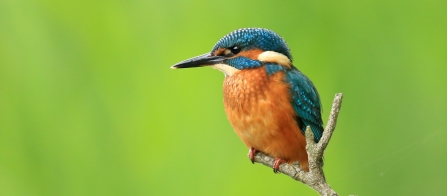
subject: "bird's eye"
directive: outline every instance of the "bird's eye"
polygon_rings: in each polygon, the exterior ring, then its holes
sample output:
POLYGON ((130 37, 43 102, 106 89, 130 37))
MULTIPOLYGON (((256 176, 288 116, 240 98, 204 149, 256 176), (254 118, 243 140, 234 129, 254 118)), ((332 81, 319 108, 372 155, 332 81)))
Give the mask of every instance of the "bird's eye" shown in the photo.
POLYGON ((235 55, 238 54, 241 50, 241 48, 237 46, 233 46, 229 48, 231 52, 235 55))

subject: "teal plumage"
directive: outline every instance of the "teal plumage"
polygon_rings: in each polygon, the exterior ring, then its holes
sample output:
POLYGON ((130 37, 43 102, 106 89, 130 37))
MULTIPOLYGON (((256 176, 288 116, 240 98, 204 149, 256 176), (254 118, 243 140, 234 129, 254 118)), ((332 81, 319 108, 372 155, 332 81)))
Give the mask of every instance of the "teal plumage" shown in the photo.
POLYGON ((311 126, 310 127, 314 135, 314 141, 317 142, 320 140, 323 132, 323 123, 321 117, 321 104, 318 93, 315 87, 311 81, 295 67, 292 67, 292 69, 287 71, 286 74, 287 81, 291 86, 290 92, 292 97, 293 102, 292 104, 294 109, 298 116, 296 120, 303 134, 305 131, 307 126, 311 126))

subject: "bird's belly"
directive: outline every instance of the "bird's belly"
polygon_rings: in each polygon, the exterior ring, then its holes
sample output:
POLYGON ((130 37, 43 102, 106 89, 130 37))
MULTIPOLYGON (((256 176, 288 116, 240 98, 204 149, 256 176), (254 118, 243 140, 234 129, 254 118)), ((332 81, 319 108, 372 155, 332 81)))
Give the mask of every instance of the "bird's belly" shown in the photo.
POLYGON ((247 70, 243 70, 230 77, 226 78, 224 84, 224 102, 225 108, 228 118, 236 133, 247 146, 257 149, 274 157, 281 158, 287 161, 294 161, 307 162, 307 155, 305 149, 305 139, 299 128, 295 120, 296 115, 291 104, 291 97, 289 93, 289 85, 284 82, 284 73, 280 72, 268 76, 265 69, 261 68, 247 70))

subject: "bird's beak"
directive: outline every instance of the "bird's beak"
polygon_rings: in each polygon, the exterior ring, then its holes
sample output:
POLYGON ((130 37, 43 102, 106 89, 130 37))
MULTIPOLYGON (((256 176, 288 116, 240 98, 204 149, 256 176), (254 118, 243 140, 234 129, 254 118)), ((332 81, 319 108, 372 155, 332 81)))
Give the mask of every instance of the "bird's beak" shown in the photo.
POLYGON ((170 67, 173 69, 182 68, 190 68, 197 67, 208 66, 223 63, 223 62, 226 58, 222 56, 212 56, 211 53, 208 53, 195 57, 182 61, 170 67))

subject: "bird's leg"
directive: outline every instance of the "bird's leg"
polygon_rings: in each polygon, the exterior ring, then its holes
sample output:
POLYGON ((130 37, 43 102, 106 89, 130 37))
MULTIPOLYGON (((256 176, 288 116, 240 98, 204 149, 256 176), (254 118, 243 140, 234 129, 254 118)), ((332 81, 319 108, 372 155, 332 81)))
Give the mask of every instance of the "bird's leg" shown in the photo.
POLYGON ((257 151, 257 150, 252 147, 251 147, 248 154, 250 161, 251 159, 252 164, 254 164, 254 158, 257 151))
POLYGON ((274 173, 277 173, 279 169, 280 164, 286 161, 280 158, 275 158, 273 165, 273 169, 274 173))
MULTIPOLYGON (((277 173, 279 171, 279 167, 281 163, 285 162, 286 161, 280 158, 275 158, 273 165, 273 169, 274 173, 277 173)), ((251 147, 248 154, 249 158, 254 165, 254 158, 257 151, 255 148, 251 147)))

